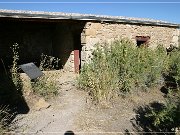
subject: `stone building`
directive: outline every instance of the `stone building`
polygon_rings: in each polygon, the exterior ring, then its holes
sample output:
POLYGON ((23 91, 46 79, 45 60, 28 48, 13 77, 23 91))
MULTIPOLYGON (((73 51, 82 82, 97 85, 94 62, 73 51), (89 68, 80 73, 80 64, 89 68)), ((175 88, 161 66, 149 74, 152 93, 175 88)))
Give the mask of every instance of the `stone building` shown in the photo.
POLYGON ((12 61, 12 57, 10 48, 14 43, 18 43, 20 48, 20 60, 19 64, 33 62, 38 64, 40 57, 42 53, 48 55, 52 56, 57 57, 61 60, 61 68, 65 69, 65 70, 78 72, 82 64, 88 60, 91 54, 93 48, 95 44, 100 43, 106 42, 110 42, 116 39, 124 37, 131 39, 138 46, 144 43, 148 43, 149 47, 155 47, 159 44, 161 44, 165 47, 167 47, 171 44, 178 46, 178 40, 180 33, 179 28, 180 24, 171 23, 163 21, 154 20, 150 19, 145 19, 122 17, 102 16, 98 15, 66 13, 54 12, 25 11, 17 10, 0 10, 0 55, 1 61, 4 61, 5 65, 9 65, 12 61))

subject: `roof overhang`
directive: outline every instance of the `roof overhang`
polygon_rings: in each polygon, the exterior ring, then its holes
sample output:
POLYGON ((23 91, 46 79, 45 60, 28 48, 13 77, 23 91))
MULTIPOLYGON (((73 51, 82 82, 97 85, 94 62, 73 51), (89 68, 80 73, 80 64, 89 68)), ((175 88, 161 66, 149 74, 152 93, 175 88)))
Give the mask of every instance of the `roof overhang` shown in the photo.
POLYGON ((0 18, 10 18, 29 19, 40 19, 59 20, 71 20, 90 21, 106 22, 117 23, 123 23, 132 24, 149 25, 158 26, 171 27, 180 28, 180 24, 172 23, 167 22, 163 21, 148 19, 124 17, 116 16, 110 16, 98 15, 84 14, 70 13, 52 12, 34 11, 15 10, 0 10, 0 18))

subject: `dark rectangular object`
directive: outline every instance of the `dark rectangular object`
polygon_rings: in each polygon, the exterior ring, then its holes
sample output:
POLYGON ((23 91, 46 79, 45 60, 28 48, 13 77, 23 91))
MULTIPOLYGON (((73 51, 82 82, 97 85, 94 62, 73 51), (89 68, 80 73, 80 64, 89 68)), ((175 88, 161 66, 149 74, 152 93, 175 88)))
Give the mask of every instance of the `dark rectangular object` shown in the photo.
POLYGON ((19 66, 30 78, 31 79, 35 79, 43 75, 43 72, 33 63, 26 63, 28 64, 23 64, 19 66))

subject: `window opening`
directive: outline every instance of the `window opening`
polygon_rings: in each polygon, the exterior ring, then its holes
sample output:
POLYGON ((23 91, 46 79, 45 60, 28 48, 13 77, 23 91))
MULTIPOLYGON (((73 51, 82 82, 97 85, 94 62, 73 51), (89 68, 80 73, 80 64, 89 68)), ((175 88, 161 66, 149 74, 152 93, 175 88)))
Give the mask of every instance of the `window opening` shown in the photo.
POLYGON ((150 38, 149 36, 136 36, 136 39, 137 47, 141 47, 144 46, 148 47, 148 43, 150 38))

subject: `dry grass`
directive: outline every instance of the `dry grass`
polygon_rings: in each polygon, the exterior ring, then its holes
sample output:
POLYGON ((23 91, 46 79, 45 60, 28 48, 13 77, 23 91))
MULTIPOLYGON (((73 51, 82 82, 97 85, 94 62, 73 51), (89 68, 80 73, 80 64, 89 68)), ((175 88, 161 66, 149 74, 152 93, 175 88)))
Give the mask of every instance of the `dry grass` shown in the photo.
POLYGON ((4 107, 0 107, 0 134, 3 134, 8 131, 9 122, 12 120, 10 119, 14 116, 13 115, 9 113, 8 114, 9 110, 7 106, 2 106, 4 107))

